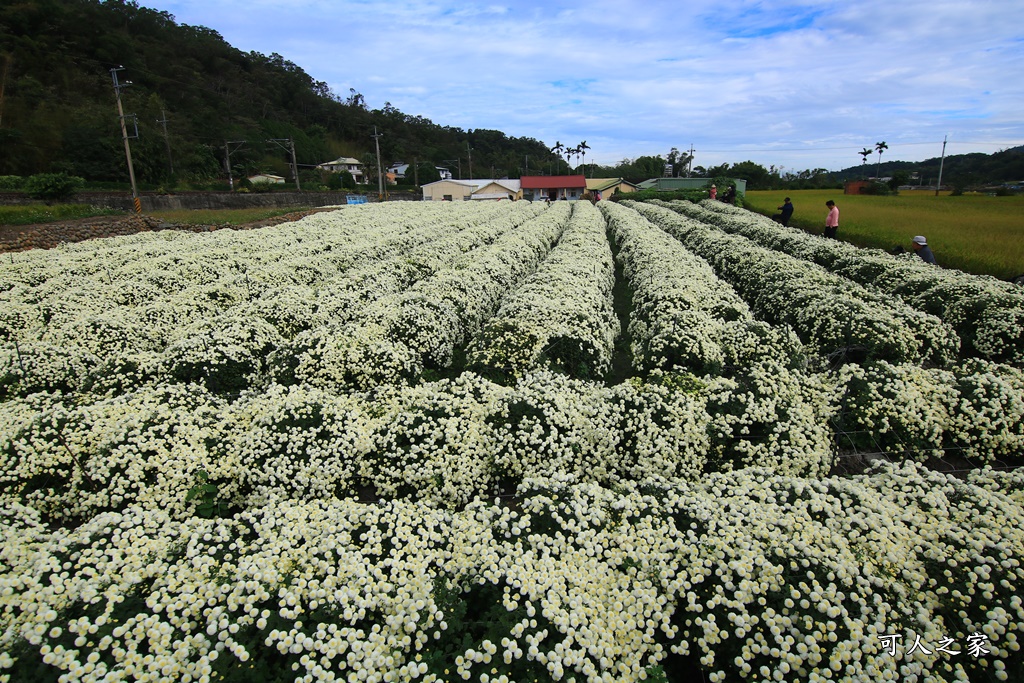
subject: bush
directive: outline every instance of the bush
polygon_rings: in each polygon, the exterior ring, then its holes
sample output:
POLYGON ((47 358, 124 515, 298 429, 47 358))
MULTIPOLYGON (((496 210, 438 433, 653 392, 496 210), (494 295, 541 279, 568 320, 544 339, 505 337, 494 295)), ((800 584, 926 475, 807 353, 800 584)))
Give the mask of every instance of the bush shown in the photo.
POLYGON ((250 185, 250 191, 256 193, 268 193, 272 192, 274 188, 274 184, 267 182, 252 182, 250 185))
POLYGON ((65 173, 36 174, 28 178, 24 185, 24 191, 33 198, 44 200, 48 202, 60 200, 66 200, 74 197, 84 184, 84 179, 76 176, 71 176, 65 173))
POLYGON ((12 175, 0 176, 0 190, 18 190, 22 189, 25 183, 25 179, 20 176, 12 175))

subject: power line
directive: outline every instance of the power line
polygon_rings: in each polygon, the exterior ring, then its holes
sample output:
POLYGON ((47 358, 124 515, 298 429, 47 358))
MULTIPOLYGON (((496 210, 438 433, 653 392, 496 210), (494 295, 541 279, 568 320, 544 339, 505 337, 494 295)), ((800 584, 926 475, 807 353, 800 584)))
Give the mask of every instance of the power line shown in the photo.
POLYGON ((169 171, 171 177, 174 174, 173 167, 173 162, 171 152, 171 148, 168 135, 167 126, 167 117, 164 109, 162 107, 161 112, 161 119, 155 122, 163 125, 163 133, 168 157, 169 171))
MULTIPOLYGON (((810 152, 850 150, 849 146, 842 147, 813 147, 791 148, 774 148, 754 149, 738 148, 715 150, 701 150, 705 152, 714 153, 759 152, 767 153, 776 152, 810 152)), ((965 141, 948 141, 950 145, 956 144, 965 145, 982 145, 1010 147, 1024 145, 1024 142, 987 142, 965 141)), ((937 141, 935 142, 893 143, 892 147, 919 146, 936 146, 942 143, 937 141)))

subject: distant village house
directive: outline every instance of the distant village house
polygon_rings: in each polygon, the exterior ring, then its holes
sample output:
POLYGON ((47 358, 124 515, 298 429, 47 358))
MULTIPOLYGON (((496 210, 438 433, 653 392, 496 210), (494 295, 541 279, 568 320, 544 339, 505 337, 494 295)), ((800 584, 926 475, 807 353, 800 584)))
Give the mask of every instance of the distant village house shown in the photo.
POLYGON ((348 157, 340 157, 336 160, 319 164, 317 168, 324 171, 334 173, 339 173, 343 171, 348 171, 352 176, 356 183, 362 184, 365 180, 365 175, 362 163, 356 159, 348 157))
POLYGON ((570 175, 566 176, 524 176, 520 178, 524 198, 536 201, 542 201, 547 199, 552 201, 563 200, 575 200, 582 199, 587 189, 586 178, 582 175, 570 175))

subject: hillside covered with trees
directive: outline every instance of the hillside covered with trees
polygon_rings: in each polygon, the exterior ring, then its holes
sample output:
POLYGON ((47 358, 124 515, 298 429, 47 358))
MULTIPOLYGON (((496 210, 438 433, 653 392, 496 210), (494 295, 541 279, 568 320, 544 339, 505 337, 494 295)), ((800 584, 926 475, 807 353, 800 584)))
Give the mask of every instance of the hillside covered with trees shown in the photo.
MULTIPOLYGON (((379 130, 382 164, 418 162, 418 182, 436 180, 435 165, 448 166, 456 177, 470 177, 470 148, 473 177, 517 177, 521 175, 577 172, 596 177, 623 177, 635 182, 664 174, 667 167, 680 176, 693 162, 675 147, 666 154, 625 159, 613 166, 579 165, 582 157, 557 141, 553 150, 537 139, 511 137, 498 130, 462 130, 399 111, 389 103, 372 110, 355 89, 340 95, 280 54, 245 53, 231 46, 214 29, 178 24, 171 14, 122 0, 18 0, 0 4, 0 175, 26 175, 61 171, 95 182, 125 183, 127 171, 116 107, 112 68, 118 72, 123 105, 132 142, 133 165, 139 182, 153 186, 203 184, 224 176, 226 155, 236 176, 263 171, 290 175, 290 158, 283 146, 271 140, 293 140, 300 174, 315 176, 313 166, 345 155, 363 160, 370 178, 376 177, 373 132, 379 130)), ((834 174, 822 169, 792 171, 746 162, 691 168, 696 176, 746 178, 749 189, 832 187, 847 179, 875 174, 876 165, 854 166, 834 174)), ((993 153, 946 156, 943 182, 964 187, 1024 180, 1024 147, 993 153)), ((918 162, 881 160, 879 174, 936 179, 939 158, 918 162)))
POLYGON ((433 163, 462 158, 463 173, 468 173, 467 142, 472 149, 475 174, 519 175, 528 158, 533 174, 560 160, 542 142, 531 138, 514 138, 494 130, 466 130, 438 125, 422 117, 405 114, 389 104, 372 110, 354 89, 343 97, 279 54, 244 53, 228 44, 214 29, 178 24, 171 14, 120 0, 26 0, 0 4, 0 175, 27 175, 60 170, 95 181, 124 181, 127 171, 116 107, 111 69, 119 67, 118 80, 132 84, 120 90, 131 136, 138 125, 138 139, 132 140, 133 165, 140 182, 163 183, 173 174, 178 182, 203 181, 223 174, 226 142, 232 140, 230 160, 238 172, 277 171, 287 175, 289 155, 270 139, 293 139, 299 169, 349 155, 373 163, 373 126, 385 134, 380 140, 383 163, 418 160, 433 163))

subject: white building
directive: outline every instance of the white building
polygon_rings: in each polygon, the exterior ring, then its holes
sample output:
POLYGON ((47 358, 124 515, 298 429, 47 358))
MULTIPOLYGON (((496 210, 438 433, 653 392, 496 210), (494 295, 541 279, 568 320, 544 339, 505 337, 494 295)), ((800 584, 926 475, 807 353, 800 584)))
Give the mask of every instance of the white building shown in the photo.
MULTIPOLYGON (((400 180, 405 178, 407 172, 410 167, 410 164, 402 162, 398 162, 388 167, 387 171, 394 174, 395 178, 400 180)), ((450 170, 444 167, 436 166, 434 168, 439 174, 440 180, 447 180, 453 178, 450 170)))
POLYGON ((361 184, 365 182, 365 174, 362 163, 356 159, 348 157, 340 157, 336 160, 320 164, 316 167, 327 172, 338 173, 342 171, 348 171, 353 177, 356 183, 361 184))
POLYGON ((457 201, 480 200, 497 200, 506 199, 515 201, 522 198, 521 182, 517 179, 487 179, 461 180, 445 179, 426 184, 422 188, 424 201, 457 201))

